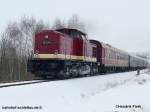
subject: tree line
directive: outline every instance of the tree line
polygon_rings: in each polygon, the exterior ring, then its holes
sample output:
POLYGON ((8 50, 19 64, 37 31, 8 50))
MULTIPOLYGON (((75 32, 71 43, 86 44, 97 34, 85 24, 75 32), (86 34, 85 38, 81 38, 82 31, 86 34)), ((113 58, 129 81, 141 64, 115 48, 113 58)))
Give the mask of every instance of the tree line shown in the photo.
POLYGON ((52 29, 65 28, 63 27, 70 28, 75 28, 85 32, 85 26, 83 22, 79 19, 78 15, 74 14, 73 16, 66 21, 62 21, 61 19, 57 18, 56 18, 51 27, 48 23, 47 23, 42 20, 37 20, 33 17, 31 17, 25 16, 20 19, 20 21, 16 22, 16 21, 8 23, 8 24, 4 32, 1 32, 0 43, 0 82, 20 81, 27 80, 31 80, 35 77, 31 74, 27 73, 27 64, 28 58, 30 58, 32 56, 34 47, 34 37, 35 33, 39 32, 46 29, 52 29))

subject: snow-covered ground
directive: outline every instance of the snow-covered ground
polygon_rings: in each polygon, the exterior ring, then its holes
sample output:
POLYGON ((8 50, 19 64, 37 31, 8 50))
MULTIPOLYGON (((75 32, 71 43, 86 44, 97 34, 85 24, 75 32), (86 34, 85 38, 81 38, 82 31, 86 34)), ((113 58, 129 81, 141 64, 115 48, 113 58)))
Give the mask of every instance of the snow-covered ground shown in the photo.
POLYGON ((136 76, 136 72, 131 72, 111 74, 98 76, 75 79, 56 81, 41 83, 30 85, 26 85, 4 88, 0 88, 0 112, 150 112, 150 73, 143 73, 148 70, 144 70, 140 76, 136 76))

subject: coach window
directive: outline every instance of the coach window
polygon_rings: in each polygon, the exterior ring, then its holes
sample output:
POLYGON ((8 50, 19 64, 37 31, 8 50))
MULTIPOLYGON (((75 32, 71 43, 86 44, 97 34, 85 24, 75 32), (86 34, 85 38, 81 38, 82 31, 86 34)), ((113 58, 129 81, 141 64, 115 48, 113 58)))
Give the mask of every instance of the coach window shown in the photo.
POLYGON ((108 54, 109 58, 110 60, 111 58, 111 54, 110 50, 108 54))
POLYGON ((119 61, 119 54, 117 54, 117 58, 119 61))
POLYGON ((109 58, 110 51, 108 49, 107 54, 107 58, 109 58))

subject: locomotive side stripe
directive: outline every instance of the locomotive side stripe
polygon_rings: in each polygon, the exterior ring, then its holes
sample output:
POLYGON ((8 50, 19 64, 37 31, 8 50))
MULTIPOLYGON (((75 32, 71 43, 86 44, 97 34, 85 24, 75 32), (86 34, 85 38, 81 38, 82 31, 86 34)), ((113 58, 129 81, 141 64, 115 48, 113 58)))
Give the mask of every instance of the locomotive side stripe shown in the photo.
POLYGON ((98 60, 95 58, 91 57, 79 56, 71 55, 57 54, 34 54, 34 58, 46 59, 44 58, 49 59, 62 59, 73 60, 77 60, 88 61, 95 62, 98 60))

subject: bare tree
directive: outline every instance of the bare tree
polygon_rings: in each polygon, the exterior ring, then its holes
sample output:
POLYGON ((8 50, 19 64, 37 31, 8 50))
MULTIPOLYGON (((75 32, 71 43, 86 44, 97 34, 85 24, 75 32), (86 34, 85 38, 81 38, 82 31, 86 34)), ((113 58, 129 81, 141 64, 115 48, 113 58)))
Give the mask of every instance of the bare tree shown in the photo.
POLYGON ((13 73, 14 75, 14 72, 18 71, 13 68, 17 67, 14 65, 16 64, 15 60, 17 57, 17 53, 15 47, 10 39, 9 39, 7 34, 5 32, 2 36, 1 43, 1 48, 0 52, 1 50, 0 61, 1 59, 0 66, 0 70, 1 80, 3 79, 7 80, 11 80, 11 82, 14 78, 13 73))
POLYGON ((66 27, 65 22, 64 22, 57 18, 54 22, 54 23, 52 27, 52 29, 58 29, 66 27))
POLYGON ((80 20, 78 15, 76 14, 72 15, 72 16, 68 21, 68 28, 78 29, 85 32, 85 24, 80 20))
POLYGON ((2 35, 0 43, 0 77, 1 81, 6 81, 23 80, 28 79, 27 70, 27 62, 28 58, 31 53, 33 49, 34 40, 34 36, 36 32, 39 32, 44 29, 47 29, 49 26, 45 24, 44 23, 42 20, 38 21, 31 17, 32 18, 26 17, 24 16, 21 20, 20 22, 15 22, 9 23, 5 31, 5 32, 2 33, 2 35))

